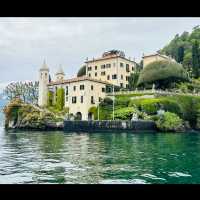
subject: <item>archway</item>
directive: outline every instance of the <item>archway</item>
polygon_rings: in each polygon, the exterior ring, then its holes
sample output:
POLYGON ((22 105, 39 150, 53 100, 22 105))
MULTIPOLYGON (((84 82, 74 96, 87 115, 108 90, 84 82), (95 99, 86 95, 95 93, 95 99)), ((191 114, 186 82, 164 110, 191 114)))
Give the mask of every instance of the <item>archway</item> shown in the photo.
POLYGON ((77 112, 76 115, 76 120, 82 120, 82 113, 81 112, 77 112))
POLYGON ((94 114, 91 112, 89 112, 88 115, 88 119, 89 121, 94 120, 94 114))

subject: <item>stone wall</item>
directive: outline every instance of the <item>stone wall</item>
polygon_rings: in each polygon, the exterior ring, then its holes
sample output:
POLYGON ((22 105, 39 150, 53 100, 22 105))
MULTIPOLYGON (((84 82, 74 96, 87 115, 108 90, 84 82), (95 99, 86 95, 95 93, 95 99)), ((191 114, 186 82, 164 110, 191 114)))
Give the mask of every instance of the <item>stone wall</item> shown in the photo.
POLYGON ((156 127, 155 122, 151 121, 142 120, 136 121, 120 121, 122 120, 116 121, 108 120, 96 121, 98 120, 92 121, 75 121, 65 120, 64 123, 64 130, 65 132, 70 131, 84 131, 88 132, 97 131, 130 131, 137 132, 141 131, 152 132, 156 131, 156 127))

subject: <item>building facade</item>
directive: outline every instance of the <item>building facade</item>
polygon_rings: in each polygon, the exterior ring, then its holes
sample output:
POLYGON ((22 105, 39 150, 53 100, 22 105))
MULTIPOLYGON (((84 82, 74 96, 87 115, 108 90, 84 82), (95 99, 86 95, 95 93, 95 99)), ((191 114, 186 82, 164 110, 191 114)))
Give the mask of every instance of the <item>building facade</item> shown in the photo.
POLYGON ((74 78, 65 80, 64 77, 65 76, 61 66, 55 75, 55 81, 51 81, 50 78, 49 69, 45 62, 42 66, 39 71, 39 96, 38 105, 42 107, 47 106, 48 96, 48 91, 52 92, 53 96, 53 103, 57 102, 56 101, 56 97, 57 92, 56 92, 58 88, 63 88, 64 90, 65 103, 64 104, 65 107, 69 108, 69 115, 78 116, 82 120, 90 120, 94 119, 93 114, 89 112, 89 109, 94 106, 97 107, 101 101, 105 98, 106 94, 106 88, 110 84, 107 82, 85 76, 84 77, 74 78))
POLYGON ((53 92, 54 96, 56 94, 56 90, 59 88, 63 88, 65 92, 65 107, 69 107, 69 115, 77 116, 81 119, 83 120, 87 120, 94 119, 94 118, 93 114, 89 112, 89 109, 94 106, 97 107, 101 101, 101 100, 105 98, 106 94, 106 86, 109 85, 105 82, 87 77, 82 77, 78 78, 75 78, 61 81, 57 81, 49 83, 48 85, 48 89, 53 92))
POLYGON ((117 51, 111 51, 109 52, 105 52, 102 56, 102 57, 86 61, 86 76, 91 78, 109 82, 111 84, 113 84, 122 88, 128 88, 128 80, 130 76, 130 74, 135 72, 136 66, 136 62, 126 58, 123 52, 117 51))
POLYGON ((168 56, 157 53, 155 54, 146 55, 142 57, 143 61, 143 68, 147 66, 149 64, 156 61, 164 61, 162 60, 167 61, 177 62, 173 59, 174 58, 168 57, 168 56))

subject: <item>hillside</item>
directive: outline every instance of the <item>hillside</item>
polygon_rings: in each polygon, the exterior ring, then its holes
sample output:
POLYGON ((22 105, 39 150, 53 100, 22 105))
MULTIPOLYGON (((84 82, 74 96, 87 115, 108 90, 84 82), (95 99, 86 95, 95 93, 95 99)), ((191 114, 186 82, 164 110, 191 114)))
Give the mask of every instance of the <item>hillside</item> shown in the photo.
POLYGON ((164 48, 159 51, 161 53, 172 56, 177 62, 182 63, 185 68, 189 71, 193 70, 192 69, 192 67, 196 67, 200 68, 200 51, 199 47, 200 41, 200 30, 199 26, 195 26, 197 27, 194 27, 191 33, 184 31, 181 35, 177 34, 175 36, 164 48))

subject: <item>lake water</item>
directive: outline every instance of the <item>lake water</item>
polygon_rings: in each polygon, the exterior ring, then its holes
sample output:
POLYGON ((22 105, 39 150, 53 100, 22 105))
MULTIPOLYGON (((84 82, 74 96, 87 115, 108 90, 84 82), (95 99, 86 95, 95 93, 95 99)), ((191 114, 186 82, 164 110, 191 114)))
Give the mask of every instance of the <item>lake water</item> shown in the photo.
POLYGON ((152 134, 144 133, 140 134, 122 133, 93 133, 89 134, 85 133, 42 132, 5 132, 2 126, 0 129, 0 183, 89 183, 116 184, 120 183, 125 184, 140 184, 163 183, 200 183, 200 134, 175 134, 169 133, 163 134, 152 134))

